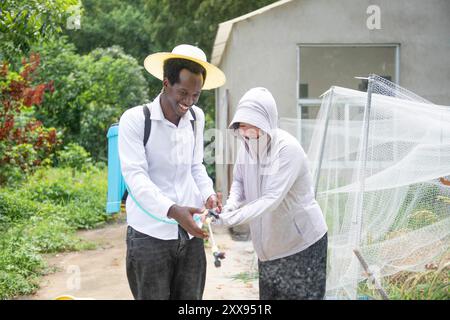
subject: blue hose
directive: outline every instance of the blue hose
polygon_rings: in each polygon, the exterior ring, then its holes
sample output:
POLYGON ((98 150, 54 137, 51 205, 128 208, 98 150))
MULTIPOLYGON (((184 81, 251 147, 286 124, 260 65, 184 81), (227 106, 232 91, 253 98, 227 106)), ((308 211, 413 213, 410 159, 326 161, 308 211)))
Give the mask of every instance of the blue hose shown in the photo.
MULTIPOLYGON (((128 193, 131 198, 141 210, 143 212, 150 217, 158 221, 169 224, 179 224, 173 219, 167 219, 161 218, 150 213, 142 207, 139 203, 134 197, 130 191, 130 190, 126 184, 126 187, 128 191, 128 193)), ((200 216, 196 216, 195 218, 194 216, 194 221, 197 222, 201 219, 200 216)))

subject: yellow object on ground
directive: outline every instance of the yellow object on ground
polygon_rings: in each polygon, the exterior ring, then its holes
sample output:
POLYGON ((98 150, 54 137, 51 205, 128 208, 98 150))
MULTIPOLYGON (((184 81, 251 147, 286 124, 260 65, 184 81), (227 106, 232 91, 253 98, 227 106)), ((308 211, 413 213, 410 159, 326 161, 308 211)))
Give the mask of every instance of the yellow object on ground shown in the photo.
POLYGON ((53 300, 75 300, 77 299, 73 296, 69 295, 62 295, 57 297, 53 300))
POLYGON ((57 296, 54 300, 95 300, 92 298, 79 298, 69 295, 59 295, 61 296, 57 296))

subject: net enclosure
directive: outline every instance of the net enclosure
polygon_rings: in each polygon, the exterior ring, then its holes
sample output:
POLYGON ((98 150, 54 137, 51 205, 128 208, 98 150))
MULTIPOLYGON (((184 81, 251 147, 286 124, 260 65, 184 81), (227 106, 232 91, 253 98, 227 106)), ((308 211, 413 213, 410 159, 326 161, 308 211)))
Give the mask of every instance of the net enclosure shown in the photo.
POLYGON ((358 297, 358 284, 367 278, 353 250, 358 250, 367 263, 374 278, 378 279, 404 271, 422 271, 427 263, 449 252, 450 211, 450 107, 436 105, 397 85, 376 75, 369 75, 367 93, 335 86, 322 95, 322 103, 316 120, 305 122, 310 131, 311 141, 307 154, 315 185, 316 197, 326 217, 329 238, 327 276, 327 299, 354 299, 358 297))

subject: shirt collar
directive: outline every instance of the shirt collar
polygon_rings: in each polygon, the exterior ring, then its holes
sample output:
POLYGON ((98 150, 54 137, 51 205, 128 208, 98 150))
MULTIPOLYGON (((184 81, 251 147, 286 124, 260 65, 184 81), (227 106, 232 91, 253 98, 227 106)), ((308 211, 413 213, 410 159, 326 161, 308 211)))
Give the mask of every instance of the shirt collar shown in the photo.
MULTIPOLYGON (((151 111, 151 120, 161 120, 165 119, 162 109, 160 101, 161 92, 154 100, 152 104, 151 111)), ((194 119, 190 111, 189 111, 182 117, 181 118, 178 127, 183 127, 189 124, 190 126, 190 121, 194 119)), ((193 108, 194 106, 190 107, 193 108)))

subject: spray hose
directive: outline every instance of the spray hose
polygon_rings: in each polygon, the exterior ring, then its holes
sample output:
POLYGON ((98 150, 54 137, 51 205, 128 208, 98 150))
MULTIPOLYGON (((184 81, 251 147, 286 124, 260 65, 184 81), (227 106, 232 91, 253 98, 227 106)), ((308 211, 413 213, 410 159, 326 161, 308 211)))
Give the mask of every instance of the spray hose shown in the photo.
MULTIPOLYGON (((219 247, 218 247, 214 238, 214 235, 212 231, 211 224, 212 219, 219 219, 219 215, 214 210, 210 209, 203 212, 206 217, 205 222, 208 226, 209 236, 211 239, 213 258, 214 256, 214 264, 217 268, 221 266, 221 260, 225 259, 225 252, 219 251, 219 247)), ((127 185, 128 194, 141 211, 150 217, 158 221, 170 224, 177 224, 179 223, 172 219, 165 219, 154 215, 149 212, 142 207, 133 195, 127 185)), ((197 222, 202 218, 199 216, 195 216, 193 220, 197 222)))
MULTIPOLYGON (((127 185, 126 187, 128 191, 128 194, 138 207, 141 211, 150 217, 158 221, 169 224, 178 224, 178 222, 173 219, 168 219, 159 217, 149 212, 142 207, 137 200, 132 194, 127 185)), ((195 222, 199 222, 201 218, 200 216, 195 216, 193 218, 195 222)))
MULTIPOLYGON (((205 223, 207 224, 209 233, 211 239, 212 247, 212 251, 214 259, 214 263, 215 267, 221 267, 221 260, 225 259, 225 252, 221 252, 216 244, 212 230, 211 223, 212 219, 219 219, 219 217, 215 210, 209 209, 210 210, 205 210, 204 215, 206 216, 205 223)), ((132 194, 127 185, 126 187, 128 191, 128 194, 142 212, 155 220, 169 224, 178 224, 178 222, 173 219, 167 219, 156 216, 152 214, 143 208, 132 194)), ((193 217, 194 221, 198 222, 201 218, 201 216, 193 217)))

